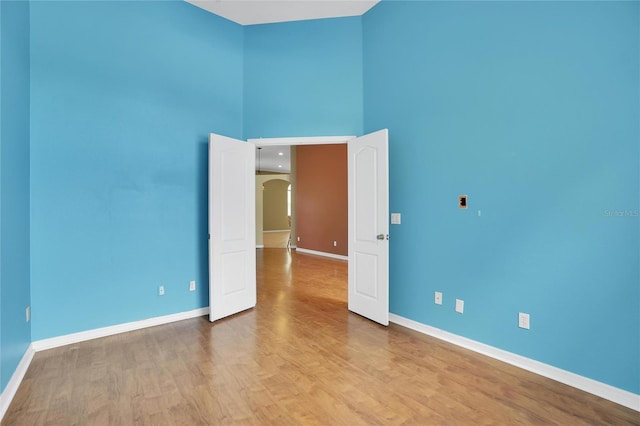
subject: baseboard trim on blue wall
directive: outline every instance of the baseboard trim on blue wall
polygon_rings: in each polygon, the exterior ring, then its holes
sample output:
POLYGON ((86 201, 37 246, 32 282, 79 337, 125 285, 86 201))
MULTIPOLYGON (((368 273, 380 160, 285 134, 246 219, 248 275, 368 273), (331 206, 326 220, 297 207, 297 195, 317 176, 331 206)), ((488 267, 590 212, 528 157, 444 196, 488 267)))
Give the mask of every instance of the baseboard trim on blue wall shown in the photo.
POLYGON ((32 344, 30 344, 4 390, 0 396, 0 422, 1 422, 19 387, 22 381, 33 358, 35 351, 32 344))
POLYGON ((389 320, 394 323, 436 338, 473 351, 559 382, 598 396, 637 411, 640 411, 640 395, 635 394, 577 374, 519 355, 490 346, 467 338, 390 313, 389 320))
POLYGON ((347 256, 330 253, 312 250, 301 248, 296 248, 297 252, 315 255, 327 257, 337 259, 344 260, 348 260, 347 256))
POLYGON ((203 316, 209 314, 209 307, 157 317, 95 329, 51 338, 34 341, 32 345, 36 352, 103 337, 160 325, 192 318, 203 316))

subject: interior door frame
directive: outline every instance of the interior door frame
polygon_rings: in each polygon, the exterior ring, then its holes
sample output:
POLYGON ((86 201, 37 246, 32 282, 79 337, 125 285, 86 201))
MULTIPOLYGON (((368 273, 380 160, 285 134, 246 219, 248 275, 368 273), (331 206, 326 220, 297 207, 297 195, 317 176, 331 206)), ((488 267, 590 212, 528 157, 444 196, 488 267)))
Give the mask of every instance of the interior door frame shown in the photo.
MULTIPOLYGON (((313 145, 347 144, 348 141, 358 137, 356 136, 320 136, 318 137, 292 137, 270 138, 253 138, 247 139, 247 142, 253 144, 257 147, 272 146, 290 146, 313 145)), ((291 235, 292 241, 291 248, 296 248, 296 241, 293 234, 291 235)), ((343 258, 348 260, 348 256, 340 256, 336 255, 331 257, 343 259, 343 258)), ((295 229, 295 224, 296 221, 292 223, 292 228, 295 229)), ((292 188, 295 182, 291 181, 292 188)))

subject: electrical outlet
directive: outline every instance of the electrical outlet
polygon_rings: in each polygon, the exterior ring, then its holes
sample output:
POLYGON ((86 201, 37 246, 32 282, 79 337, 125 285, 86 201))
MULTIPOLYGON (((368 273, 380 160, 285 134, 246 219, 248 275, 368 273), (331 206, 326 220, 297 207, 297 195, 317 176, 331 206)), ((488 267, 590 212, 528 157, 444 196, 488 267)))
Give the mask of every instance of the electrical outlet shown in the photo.
POLYGON ((518 316, 518 326, 521 328, 526 329, 530 329, 530 316, 529 314, 520 312, 518 316))
POLYGON ((26 318, 26 322, 29 322, 30 320, 31 314, 30 310, 30 306, 27 306, 25 312, 26 318))
POLYGON ((158 287, 158 294, 159 296, 163 296, 165 293, 165 289, 163 285, 162 285, 158 287))
POLYGON ((336 247, 337 247, 337 241, 333 241, 333 246, 336 247))
POLYGON ((301 237, 299 235, 297 238, 297 242, 300 242, 301 241, 301 237))
POLYGON ((464 310, 464 301, 459 299, 456 299, 455 311, 461 314, 463 314, 464 310))
POLYGON ((438 305, 442 305, 443 301, 443 297, 442 292, 440 292, 436 291, 435 294, 434 299, 434 303, 438 305))
POLYGON ((193 280, 191 282, 190 280, 189 287, 189 291, 191 291, 192 292, 196 290, 196 282, 197 281, 193 280))

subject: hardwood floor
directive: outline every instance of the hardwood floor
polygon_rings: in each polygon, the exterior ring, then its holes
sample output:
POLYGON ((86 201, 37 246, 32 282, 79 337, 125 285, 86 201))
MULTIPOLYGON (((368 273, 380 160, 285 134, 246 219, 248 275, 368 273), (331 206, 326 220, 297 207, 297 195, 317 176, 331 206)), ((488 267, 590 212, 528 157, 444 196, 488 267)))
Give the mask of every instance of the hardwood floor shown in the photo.
POLYGON ((238 424, 396 425, 556 424, 561 425, 640 425, 640 414, 592 395, 393 324, 385 328, 347 311, 346 265, 344 261, 308 255, 281 249, 258 249, 258 307, 212 324, 204 317, 117 335, 37 353, 4 419, 3 425, 187 425, 238 424))

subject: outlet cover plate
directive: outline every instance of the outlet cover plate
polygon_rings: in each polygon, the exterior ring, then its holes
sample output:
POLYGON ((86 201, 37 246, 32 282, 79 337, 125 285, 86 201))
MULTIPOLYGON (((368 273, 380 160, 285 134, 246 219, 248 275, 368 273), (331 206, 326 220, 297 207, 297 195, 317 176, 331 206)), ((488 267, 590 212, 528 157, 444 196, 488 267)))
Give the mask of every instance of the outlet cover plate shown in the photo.
POLYGON ((442 292, 440 292, 436 291, 434 297, 434 303, 438 305, 442 305, 443 300, 443 296, 442 292))
POLYGON ((456 299, 456 303, 455 308, 456 312, 463 314, 464 310, 464 301, 460 299, 456 299))
POLYGON ((189 287, 189 291, 193 291, 192 292, 196 290, 196 282, 197 281, 193 280, 191 282, 190 280, 189 287))

